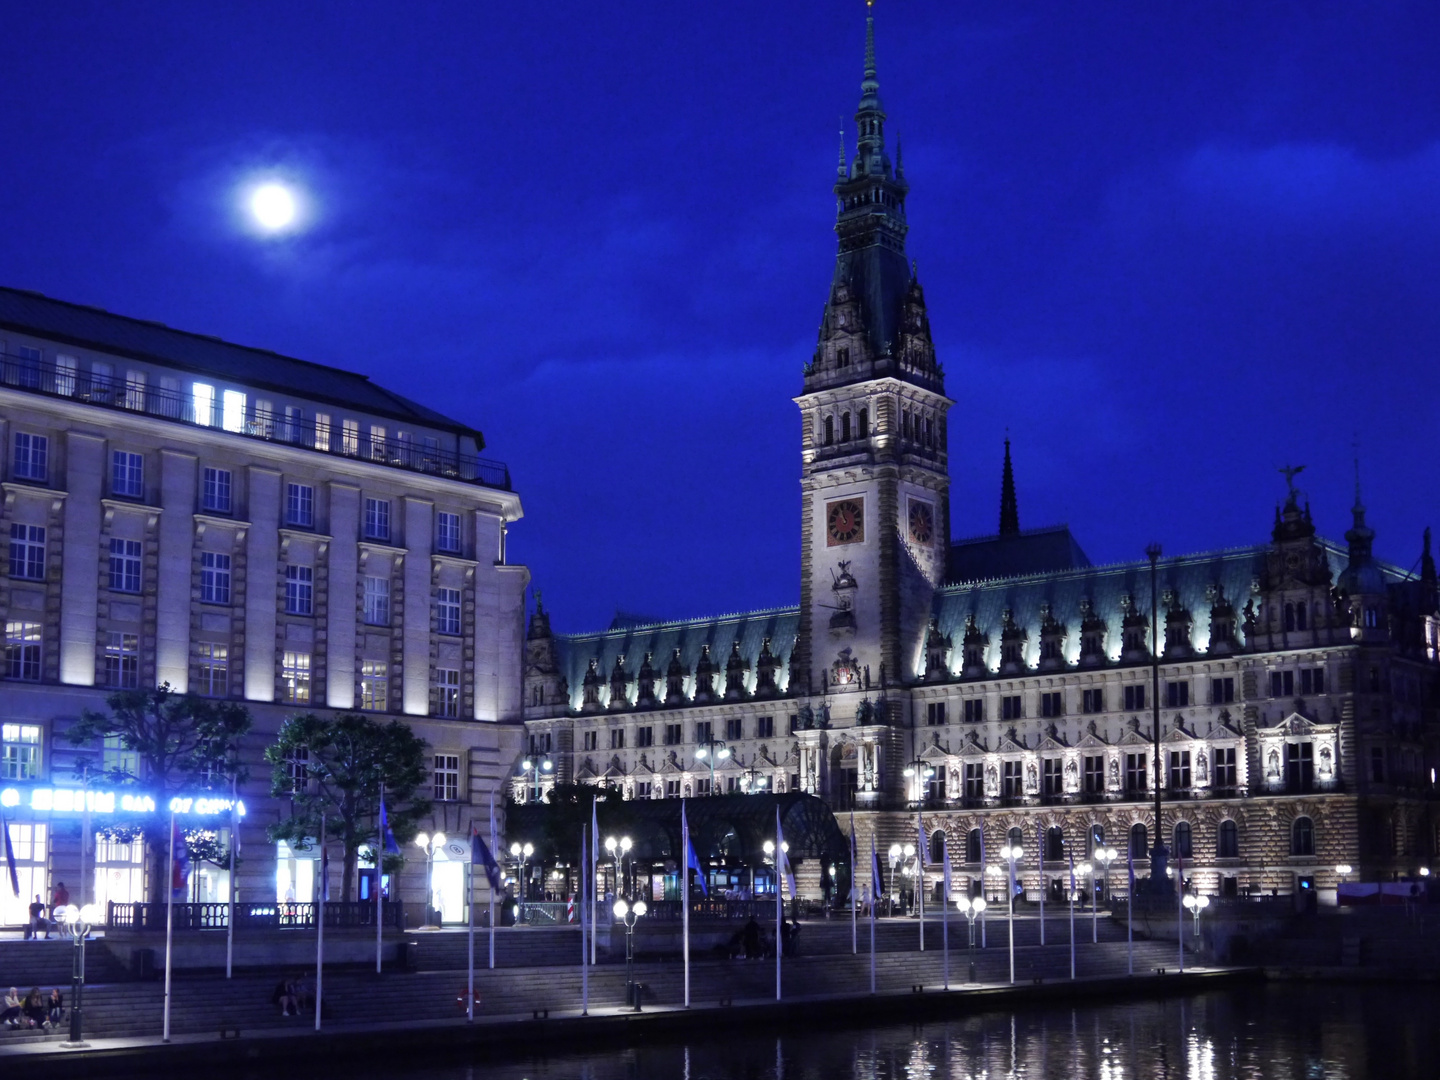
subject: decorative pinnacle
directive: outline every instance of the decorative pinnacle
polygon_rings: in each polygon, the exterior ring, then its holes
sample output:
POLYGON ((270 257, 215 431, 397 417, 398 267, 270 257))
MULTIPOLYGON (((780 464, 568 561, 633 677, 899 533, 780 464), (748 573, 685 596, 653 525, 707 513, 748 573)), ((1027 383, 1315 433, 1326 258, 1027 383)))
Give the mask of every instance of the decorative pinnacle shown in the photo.
POLYGON ((839 149, 838 174, 842 179, 846 176, 848 171, 847 166, 844 121, 842 116, 839 134, 839 149))

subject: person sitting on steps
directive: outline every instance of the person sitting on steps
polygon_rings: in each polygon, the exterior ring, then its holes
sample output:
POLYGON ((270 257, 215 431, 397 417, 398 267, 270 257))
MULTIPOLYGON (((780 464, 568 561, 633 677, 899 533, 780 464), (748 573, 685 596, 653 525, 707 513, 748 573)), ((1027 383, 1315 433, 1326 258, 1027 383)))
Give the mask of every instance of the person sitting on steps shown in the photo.
POLYGON ((16 987, 11 987, 5 997, 3 1010, 0 1010, 0 1021, 13 1029, 21 1026, 22 1020, 22 1000, 16 987))
POLYGON ((58 1026, 63 1016, 64 1011, 63 996, 59 988, 54 987, 47 1001, 48 1018, 51 1026, 58 1026))
POLYGON ((23 1006, 23 1010, 27 1027, 31 1028, 48 1026, 47 1009, 45 999, 38 987, 33 987, 27 995, 23 1006))

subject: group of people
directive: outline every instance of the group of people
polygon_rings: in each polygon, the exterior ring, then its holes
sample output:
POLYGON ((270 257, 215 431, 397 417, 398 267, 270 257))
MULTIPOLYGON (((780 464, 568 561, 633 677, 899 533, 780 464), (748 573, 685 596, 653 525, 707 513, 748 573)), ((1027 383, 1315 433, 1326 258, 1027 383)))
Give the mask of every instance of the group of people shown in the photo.
MULTIPOLYGON (((730 958, 761 959, 775 957, 775 935, 766 932, 752 915, 741 930, 733 936, 727 951, 730 958)), ((798 939, 801 927, 797 919, 788 919, 781 922, 780 931, 783 957, 788 958, 798 955, 798 939)))
POLYGON ((283 1016, 296 1016, 301 1015, 302 1010, 313 1010, 315 1003, 314 995, 304 975, 298 974, 283 979, 276 985, 272 993, 272 1003, 279 1006, 283 1016))
POLYGON ((47 908, 40 894, 36 894, 28 909, 29 919, 27 923, 24 936, 27 940, 38 939, 42 930, 47 940, 57 928, 60 912, 70 904, 70 896, 63 881, 57 883, 52 893, 51 901, 47 908))
POLYGON ((47 998, 38 987, 33 987, 23 998, 15 987, 11 987, 4 999, 4 1008, 0 1012, 0 1020, 10 1029, 23 1028, 27 1029, 46 1028, 60 1024, 64 1011, 63 994, 55 987, 47 998))

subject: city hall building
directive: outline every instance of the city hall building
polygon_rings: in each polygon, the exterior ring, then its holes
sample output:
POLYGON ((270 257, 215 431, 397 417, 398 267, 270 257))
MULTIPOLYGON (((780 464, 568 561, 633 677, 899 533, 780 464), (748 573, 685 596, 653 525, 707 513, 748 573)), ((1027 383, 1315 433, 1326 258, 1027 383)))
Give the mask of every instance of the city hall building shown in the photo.
MULTIPOLYGON (((271 768, 261 757, 285 717, 304 710, 353 710, 406 721, 428 744, 434 830, 467 837, 473 808, 487 829, 489 796, 507 777, 520 750, 520 661, 528 571, 506 559, 506 529, 522 512, 505 465, 482 458, 482 433, 348 372, 10 289, 0 289, 0 527, 10 543, 0 585, 5 638, 0 700, 0 802, 18 864, 20 897, 0 886, 0 925, 21 924, 31 897, 64 880, 73 899, 124 902, 146 898, 141 845, 100 838, 82 854, 82 817, 100 832, 119 803, 144 796, 112 789, 103 775, 135 766, 120 746, 73 746, 65 732, 84 710, 104 711, 111 691, 159 686, 244 703, 255 720, 240 753, 249 773, 237 896, 252 901, 314 898, 316 853, 268 843, 266 827, 288 812, 288 802, 269 797, 271 768)), ((435 867, 438 903, 448 920, 464 919, 463 867, 441 851, 435 867)), ((227 867, 201 863, 192 877, 192 900, 225 900, 231 891, 227 867)), ((425 895, 423 856, 410 859, 400 881, 400 898, 418 904, 425 895)))
MULTIPOLYGON (((1067 528, 1021 529, 1007 442, 996 534, 952 540, 948 433, 952 401, 933 345, 923 290, 905 251, 908 185, 900 160, 887 155, 870 23, 855 151, 836 174, 838 255, 817 344, 800 383, 800 604, 722 617, 640 624, 621 616, 601 633, 555 634, 538 603, 529 623, 523 672, 527 751, 511 778, 515 799, 536 802, 554 782, 609 783, 636 800, 795 790, 824 797, 847 830, 854 811, 864 883, 871 836, 887 862, 892 844, 915 843, 917 809, 932 840, 917 858, 935 890, 945 842, 964 889, 1003 893, 999 848, 1020 845, 1019 874, 1029 897, 1064 895, 1070 863, 1115 847, 1120 879, 1130 851, 1143 878, 1158 838, 1184 861, 1184 876, 1203 892, 1227 895, 1335 889, 1341 864, 1368 881, 1415 873, 1435 852, 1434 785, 1437 684, 1437 586, 1429 536, 1413 538, 1396 565, 1377 558, 1358 489, 1343 544, 1320 537, 1291 470, 1274 515, 1234 548, 1093 567, 1067 528)), ((722 888, 744 878, 717 847, 705 853, 722 888)), ((829 885, 827 867, 801 865, 802 890, 816 896, 829 885)))

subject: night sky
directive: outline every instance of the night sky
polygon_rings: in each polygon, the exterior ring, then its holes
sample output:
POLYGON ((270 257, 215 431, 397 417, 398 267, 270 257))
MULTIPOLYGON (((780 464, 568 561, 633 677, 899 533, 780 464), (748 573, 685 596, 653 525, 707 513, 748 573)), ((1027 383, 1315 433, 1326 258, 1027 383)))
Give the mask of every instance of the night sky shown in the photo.
MULTIPOLYGON (((512 530, 511 559, 528 563, 560 630, 599 629, 617 610, 677 618, 789 603, 798 599, 799 392, 833 268, 833 184, 842 114, 853 152, 865 7, 847 0, 724 3, 442 4, 248 2, 229 11, 191 3, 8 5, 0 101, 0 283, 356 370, 484 430, 488 455, 508 462, 527 514, 512 530), (249 184, 284 179, 306 193, 305 228, 281 237, 258 236, 239 211, 249 184)), ((1432 452, 1440 374, 1440 4, 1339 2, 1043 4, 881 0, 876 9, 880 81, 891 149, 903 138, 911 237, 950 394, 953 534, 995 531, 1004 432, 1013 438, 1022 527, 1068 522, 1095 563, 1137 558, 1154 538, 1171 554, 1264 541, 1285 484, 1275 468, 1295 462, 1321 532, 1338 539, 1349 524, 1355 440, 1378 553, 1409 568, 1440 493, 1432 452)))

